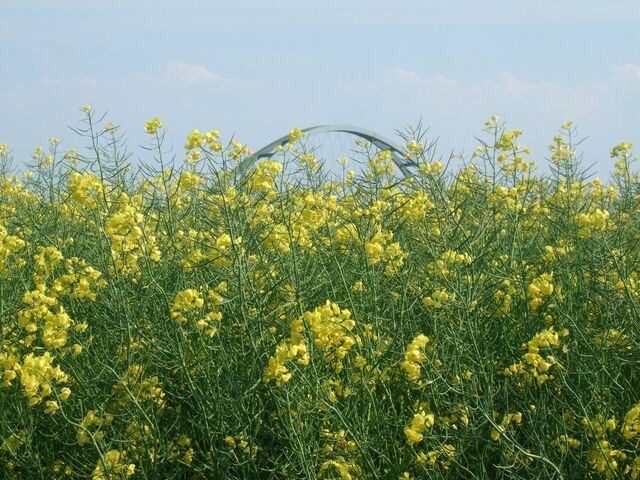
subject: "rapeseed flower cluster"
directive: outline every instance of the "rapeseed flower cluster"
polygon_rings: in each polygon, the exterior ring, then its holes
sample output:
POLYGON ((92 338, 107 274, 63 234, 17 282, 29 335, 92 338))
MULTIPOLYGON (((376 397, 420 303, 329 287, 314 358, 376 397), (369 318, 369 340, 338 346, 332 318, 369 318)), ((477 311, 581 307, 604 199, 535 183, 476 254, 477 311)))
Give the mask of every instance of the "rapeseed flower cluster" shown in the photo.
POLYGON ((157 115, 150 120, 145 123, 144 128, 147 133, 151 135, 155 135, 158 131, 158 130, 162 128, 162 120, 157 115))
POLYGON ((303 335, 306 325, 313 340, 313 346, 324 353, 323 357, 325 362, 331 366, 336 373, 340 373, 344 367, 343 361, 351 349, 357 342, 357 338, 349 333, 355 327, 355 321, 351 319, 351 312, 346 309, 341 309, 338 305, 327 300, 325 305, 318 307, 312 311, 307 311, 291 323, 291 333, 289 338, 278 345, 275 354, 269 358, 268 365, 263 374, 263 382, 274 380, 280 385, 291 380, 291 374, 285 364, 297 357, 298 365, 308 365, 310 360, 306 342, 303 335))
POLYGON ((84 416, 77 428, 75 437, 76 443, 80 446, 84 446, 96 441, 104 440, 106 435, 105 431, 108 426, 111 425, 114 419, 113 415, 109 414, 101 416, 96 414, 94 410, 89 410, 84 416))
POLYGON ((365 244, 364 247, 367 258, 367 265, 372 266, 381 263, 385 265, 384 274, 388 276, 396 275, 402 266, 407 255, 402 249, 399 242, 390 243, 393 237, 393 232, 385 232, 380 230, 374 234, 370 241, 365 244))
MULTIPOLYGON (((549 146, 549 150, 552 154, 550 160, 557 167, 569 166, 575 161, 577 153, 576 152, 571 144, 565 140, 565 136, 561 135, 555 135, 553 139, 553 143, 549 146)), ((572 122, 569 121, 561 126, 561 130, 566 134, 571 134, 572 122)))
POLYGON ((251 189, 265 194, 267 198, 271 198, 276 194, 275 183, 278 176, 282 171, 283 167, 281 163, 273 160, 265 160, 267 161, 262 161, 257 164, 255 172, 251 175, 250 180, 251 189))
POLYGON ((435 418, 434 414, 421 409, 420 411, 414 414, 410 424, 404 427, 404 433, 406 437, 406 443, 411 446, 423 441, 425 431, 432 428, 435 423, 435 418))
POLYGON ((444 289, 440 288, 433 291, 430 296, 425 296, 422 300, 423 305, 428 308, 439 309, 451 301, 455 299, 454 294, 449 293, 444 289))
POLYGON ((621 432, 623 436, 626 440, 630 440, 640 436, 640 401, 630 409, 625 416, 624 421, 622 425, 621 432))
POLYGON ((116 476, 116 478, 130 477, 135 474, 135 464, 129 463, 125 452, 118 450, 109 450, 104 454, 104 458, 99 460, 98 461, 92 473, 92 480, 107 480, 116 476))
POLYGON ((633 144, 629 142, 621 142, 613 148, 609 157, 617 159, 614 165, 614 176, 628 181, 632 175, 631 167, 631 163, 638 159, 637 155, 635 156, 630 152, 633 147, 633 144))
POLYGON ((583 239, 591 238, 592 235, 596 232, 601 232, 611 227, 609 221, 610 214, 607 210, 596 208, 595 210, 585 213, 578 214, 576 219, 579 227, 579 237, 583 239))
POLYGON ((626 453, 621 450, 617 449, 611 447, 611 443, 607 440, 601 439, 590 449, 587 455, 587 461, 592 468, 592 469, 605 478, 613 478, 616 474, 621 462, 627 459, 626 453))
POLYGON ((14 235, 9 235, 8 230, 0 222, 0 276, 7 278, 13 270, 19 270, 25 266, 25 260, 21 258, 20 253, 26 245, 26 242, 18 236, 14 235))
POLYGON ((234 436, 228 435, 224 440, 226 444, 238 450, 243 454, 249 458, 253 459, 258 455, 259 449, 256 445, 251 443, 249 439, 244 435, 240 435, 234 436))
POLYGON ((561 454, 567 454, 570 449, 578 449, 581 445, 581 441, 576 438, 570 436, 565 434, 562 434, 555 440, 551 442, 561 454))
POLYGON ((304 322, 302 318, 297 318, 291 322, 290 333, 290 337, 277 345, 275 352, 268 360, 267 366, 264 370, 262 377, 262 381, 266 383, 274 380, 279 387, 290 380, 292 376, 286 364, 298 357, 297 364, 305 366, 309 364, 310 358, 306 342, 303 335, 305 328, 304 322))
MULTIPOLYGON (((67 382, 68 376, 63 372, 59 366, 53 366, 54 359, 49 352, 45 352, 41 355, 27 354, 22 360, 22 362, 14 367, 21 385, 23 393, 27 400, 29 406, 35 406, 45 401, 45 413, 52 414, 58 410, 59 406, 56 400, 46 400, 53 396, 54 387, 67 382)), ((60 399, 64 400, 68 399, 70 391, 66 389, 60 391, 60 399)))
POLYGON ((62 205, 62 213, 70 218, 75 215, 82 217, 81 212, 88 210, 95 209, 104 203, 105 187, 100 177, 93 175, 88 172, 73 172, 69 177, 67 190, 69 194, 71 202, 69 205, 62 205))
POLYGON ((313 345, 324 353, 324 360, 333 367, 336 373, 340 373, 344 367, 343 361, 351 349, 357 342, 357 338, 350 334, 357 323, 351 317, 351 312, 346 309, 341 309, 337 304, 327 300, 325 305, 318 307, 311 312, 309 311, 305 312, 302 317, 306 325, 310 327, 313 337, 313 345))
POLYGON ((58 277, 54 280, 52 288, 58 295, 70 295, 73 299, 95 301, 97 297, 97 290, 104 288, 107 285, 102 273, 91 266, 83 259, 73 257, 65 260, 65 267, 67 274, 58 277))
POLYGON ((544 273, 533 280, 527 287, 527 295, 529 299, 529 305, 532 310, 537 310, 543 303, 553 293, 554 289, 552 282, 553 278, 553 273, 544 273))
POLYGON ((168 443, 168 461, 171 463, 178 461, 186 465, 191 465, 194 457, 194 450, 191 446, 193 439, 183 434, 168 443))
POLYGON ((326 442, 321 451, 326 455, 332 454, 337 451, 344 451, 349 453, 353 453, 357 451, 357 446, 354 440, 347 439, 348 434, 344 429, 334 432, 326 428, 325 428, 320 431, 320 435, 326 442))
POLYGON ((414 194, 408 194, 400 191, 395 198, 395 204, 399 209, 402 219, 409 222, 418 222, 425 219, 432 212, 436 205, 431 200, 426 192, 422 191, 419 191, 414 194))
POLYGON ((433 468, 437 466, 441 467, 445 471, 449 469, 452 461, 455 457, 456 453, 456 449, 454 445, 446 443, 437 448, 438 449, 418 453, 415 462, 419 465, 428 468, 433 468))
POLYGON ((211 264, 217 267, 225 267, 231 264, 231 257, 235 249, 241 245, 242 241, 242 237, 237 237, 232 239, 228 233, 217 234, 211 231, 198 231, 191 229, 186 232, 179 230, 176 234, 177 238, 183 243, 184 247, 183 258, 181 261, 182 266, 185 271, 191 271, 201 264, 211 264))
POLYGON ((171 310, 170 315, 179 325, 186 325, 189 321, 193 322, 193 327, 208 337, 212 337, 218 332, 218 323, 222 321, 223 315, 218 309, 225 299, 220 294, 226 292, 227 287, 226 282, 222 282, 214 289, 204 289, 206 288, 195 289, 191 288, 183 290, 177 293, 171 305, 171 310))
POLYGON ((514 285, 510 279, 505 279, 501 281, 500 286, 493 294, 493 298, 495 299, 497 305, 493 313, 494 316, 503 317, 510 313, 514 297, 517 291, 514 285))
POLYGON ((153 261, 160 261, 162 254, 157 245, 156 236, 151 233, 151 228, 144 221, 144 214, 135 206, 136 200, 123 192, 118 199, 118 210, 107 219, 104 228, 104 232, 111 241, 111 252, 113 260, 113 273, 119 273, 126 276, 137 278, 140 274, 140 267, 139 262, 142 257, 147 257, 153 261))
POLYGON ((378 178, 385 179, 393 176, 396 168, 392 160, 393 156, 391 151, 385 150, 387 151, 381 151, 375 155, 372 159, 367 162, 367 169, 365 173, 365 178, 373 179, 378 178))
POLYGON ((491 440, 495 441, 499 440, 501 436, 505 433, 510 424, 520 425, 522 422, 522 412, 515 412, 504 415, 500 423, 495 426, 491 431, 490 436, 491 440))
MULTIPOLYGON (((363 470, 356 464, 347 462, 343 457, 339 457, 335 460, 328 460, 321 465, 317 478, 320 479, 324 479, 333 473, 338 473, 340 480, 356 480, 361 472, 363 470)), ((335 478, 332 474, 331 478, 335 478)))
POLYGON ((621 471, 633 478, 638 476, 637 461, 637 455, 633 462, 624 466, 625 462, 629 459, 629 453, 633 451, 623 448, 615 448, 614 440, 620 432, 624 440, 632 440, 635 436, 634 427, 637 405, 628 412, 620 429, 615 416, 609 418, 599 413, 593 418, 583 418, 581 422, 586 432, 587 438, 590 444, 586 459, 591 469, 604 478, 613 478, 618 476, 621 471))
POLYGON ((161 387, 161 383, 157 376, 145 376, 145 370, 143 366, 139 364, 132 364, 113 387, 113 392, 116 398, 116 405, 120 408, 126 407, 131 402, 140 403, 148 400, 152 402, 159 411, 164 407, 164 402, 165 393, 161 387))
POLYGON ((533 380, 540 386, 549 380, 553 380, 554 376, 551 372, 561 370, 562 366, 554 355, 548 355, 544 357, 540 354, 541 349, 554 349, 560 347, 560 337, 570 334, 566 330, 559 333, 554 331, 553 326, 535 334, 533 338, 522 346, 528 351, 523 355, 520 361, 503 370, 502 374, 508 377, 515 375, 523 375, 526 381, 533 380))
POLYGON ((425 363, 428 359, 425 353, 425 349, 432 349, 431 340, 425 334, 418 334, 407 346, 404 354, 404 358, 399 367, 404 371, 409 381, 414 387, 419 387, 425 384, 421 379, 422 374, 421 369, 421 365, 425 363))
POLYGON ((596 335, 593 341, 594 344, 604 348, 621 348, 630 349, 632 345, 629 335, 624 332, 614 328, 612 328, 598 335, 596 335))

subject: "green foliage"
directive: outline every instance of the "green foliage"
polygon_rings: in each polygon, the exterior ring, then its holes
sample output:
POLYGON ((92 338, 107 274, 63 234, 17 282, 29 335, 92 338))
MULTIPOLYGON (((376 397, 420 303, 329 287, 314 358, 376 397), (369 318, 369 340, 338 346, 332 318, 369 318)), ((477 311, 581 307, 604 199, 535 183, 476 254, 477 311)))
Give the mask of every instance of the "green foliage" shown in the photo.
POLYGON ((406 138, 407 156, 417 165, 411 178, 399 177, 389 154, 358 145, 368 164, 362 172, 348 172, 348 161, 338 176, 305 148, 303 132, 295 128, 281 151, 249 171, 238 167, 251 152, 235 140, 224 146, 217 131, 189 133, 183 165, 165 161, 162 122, 157 116, 145 125, 154 161, 133 169, 114 125, 101 126, 92 108, 84 106, 85 126, 78 130, 90 143, 87 155, 60 152, 58 139, 51 139, 50 152, 36 151, 31 171, 19 176, 11 174, 8 147, 0 146, 0 194, 0 477, 5 478, 240 478, 638 478, 640 474, 640 297, 639 190, 630 143, 615 146, 613 181, 607 186, 581 172, 569 122, 551 144, 552 174, 538 174, 529 149, 517 143, 522 131, 507 131, 494 116, 485 125, 486 141, 456 170, 438 160, 418 129, 406 138))

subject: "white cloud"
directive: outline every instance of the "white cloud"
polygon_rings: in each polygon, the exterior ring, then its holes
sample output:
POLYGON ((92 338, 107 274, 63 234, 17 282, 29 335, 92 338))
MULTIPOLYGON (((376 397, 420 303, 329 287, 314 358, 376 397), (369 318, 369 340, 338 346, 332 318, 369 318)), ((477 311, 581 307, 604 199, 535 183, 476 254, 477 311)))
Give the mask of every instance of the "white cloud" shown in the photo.
POLYGON ((402 85, 429 88, 454 89, 458 88, 458 84, 456 80, 452 79, 440 74, 428 77, 424 77, 414 71, 401 68, 394 68, 383 72, 383 78, 392 83, 399 83, 402 85))
POLYGON ((505 72, 499 76, 497 83, 496 81, 498 87, 507 93, 516 97, 519 97, 535 95, 552 95, 562 89, 559 85, 548 82, 530 82, 519 79, 516 75, 510 72, 505 72))
POLYGON ((193 84, 201 82, 216 80, 220 77, 217 74, 207 68, 206 66, 178 61, 166 63, 166 72, 169 80, 176 80, 180 82, 193 84))
MULTIPOLYGON (((602 98, 613 91, 612 82, 601 83, 577 82, 571 86, 549 81, 530 81, 519 77, 511 72, 505 72, 491 79, 466 85, 442 74, 422 75, 414 71, 402 68, 396 68, 381 72, 378 78, 361 87, 373 93, 384 91, 391 92, 398 99, 405 99, 406 104, 413 102, 415 108, 424 107, 433 108, 440 106, 445 107, 484 109, 504 108, 542 112, 554 115, 563 115, 565 111, 577 114, 590 114, 601 105, 602 98)), ((640 67, 627 65, 621 71, 627 76, 640 74, 640 67)), ((351 86, 355 90, 359 86, 351 86)))
POLYGON ((383 73, 383 76, 387 78, 390 82, 397 82, 401 84, 408 85, 419 85, 423 83, 423 78, 417 73, 413 71, 400 68, 394 68, 383 73))
POLYGON ((640 81, 640 65, 630 63, 626 63, 622 65, 618 65, 613 68, 614 75, 620 79, 630 81, 640 81))

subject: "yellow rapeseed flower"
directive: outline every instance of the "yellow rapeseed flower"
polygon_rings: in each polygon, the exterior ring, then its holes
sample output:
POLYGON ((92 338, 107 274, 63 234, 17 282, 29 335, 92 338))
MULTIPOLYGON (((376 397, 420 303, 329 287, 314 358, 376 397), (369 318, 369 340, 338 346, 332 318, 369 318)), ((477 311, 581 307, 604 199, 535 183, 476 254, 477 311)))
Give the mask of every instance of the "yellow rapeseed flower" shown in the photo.
POLYGON ((155 116, 150 120, 145 123, 144 128, 147 133, 151 135, 153 135, 157 134, 158 130, 163 127, 161 118, 157 116, 155 116))

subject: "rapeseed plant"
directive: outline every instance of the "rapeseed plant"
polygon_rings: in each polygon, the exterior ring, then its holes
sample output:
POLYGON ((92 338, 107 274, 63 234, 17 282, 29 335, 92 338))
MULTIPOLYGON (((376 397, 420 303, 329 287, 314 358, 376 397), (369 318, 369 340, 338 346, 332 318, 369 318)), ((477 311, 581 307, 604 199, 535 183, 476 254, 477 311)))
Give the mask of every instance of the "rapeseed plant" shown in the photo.
POLYGON ((637 159, 630 141, 611 149, 612 182, 591 179, 580 169, 574 124, 564 123, 549 149, 551 173, 539 172, 520 129, 507 129, 495 115, 485 122, 483 142, 471 157, 441 158, 421 131, 409 132, 402 158, 416 162, 409 178, 400 178, 391 153, 362 140, 353 146, 353 154, 336 162, 343 175, 332 176, 327 161, 309 148, 312 139, 297 127, 271 157, 249 166, 250 147, 213 129, 187 133, 182 157, 167 163, 162 119, 155 117, 143 124, 154 160, 137 166, 127 162, 116 123, 102 124, 94 107, 81 107, 88 149, 60 151, 65 142, 53 136, 28 159, 29 171, 18 176, 9 169, 10 146, 0 145, 0 475, 4 478, 300 478, 640 478, 639 340, 640 256, 637 239, 639 207, 637 159))

